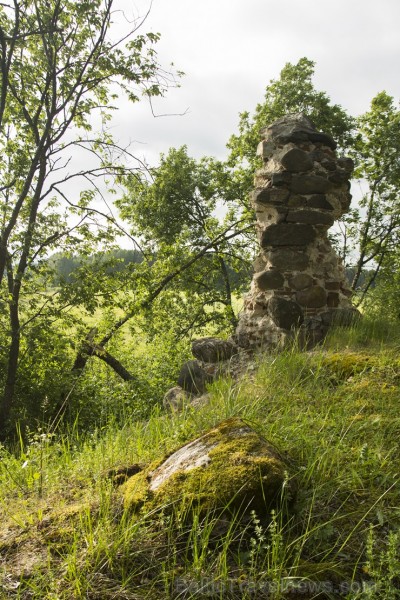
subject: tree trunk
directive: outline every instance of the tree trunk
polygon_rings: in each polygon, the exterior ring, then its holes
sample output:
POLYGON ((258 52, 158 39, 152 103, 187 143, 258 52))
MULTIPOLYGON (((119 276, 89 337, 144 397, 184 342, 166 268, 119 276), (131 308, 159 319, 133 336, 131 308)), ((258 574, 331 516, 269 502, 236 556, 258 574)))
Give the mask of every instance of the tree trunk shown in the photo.
POLYGON ((41 158, 39 175, 31 205, 28 225, 25 232, 20 259, 15 274, 13 270, 12 258, 7 250, 6 258, 8 289, 10 297, 9 304, 10 318, 11 340, 8 355, 6 380, 4 390, 3 397, 0 408, 0 435, 4 435, 7 428, 10 417, 14 396, 18 365, 20 346, 20 327, 19 316, 20 296, 23 279, 25 275, 28 263, 28 258, 31 248, 33 235, 37 219, 37 213, 40 202, 42 190, 46 174, 46 165, 45 154, 41 158))
POLYGON ((235 314, 232 304, 232 297, 231 286, 230 282, 229 275, 224 258, 218 254, 218 249, 215 249, 220 263, 221 271, 225 286, 225 305, 228 311, 229 315, 229 319, 232 325, 232 331, 234 332, 238 324, 238 320, 235 314))
POLYGON ((82 371, 86 364, 89 357, 95 356, 107 364, 125 381, 130 381, 134 379, 134 376, 123 366, 121 362, 112 355, 101 345, 93 343, 93 338, 96 333, 92 330, 88 335, 81 348, 75 360, 72 371, 82 371))
POLYGON ((3 396, 0 403, 0 439, 5 440, 9 423, 15 388, 18 364, 20 343, 20 329, 18 303, 19 295, 19 285, 16 290, 10 262, 7 267, 7 272, 9 292, 12 297, 9 305, 9 309, 11 330, 11 340, 9 348, 6 380, 4 388, 3 396))
POLYGON ((135 377, 113 356, 106 350, 103 347, 95 345, 92 354, 102 360, 107 364, 125 381, 131 381, 135 379, 135 377))

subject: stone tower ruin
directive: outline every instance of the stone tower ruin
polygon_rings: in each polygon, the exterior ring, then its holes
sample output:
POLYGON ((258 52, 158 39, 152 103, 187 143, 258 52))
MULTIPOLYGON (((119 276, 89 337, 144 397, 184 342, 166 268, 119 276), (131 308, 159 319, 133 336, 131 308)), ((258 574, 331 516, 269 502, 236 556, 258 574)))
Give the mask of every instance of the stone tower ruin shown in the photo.
POLYGON ((360 314, 352 306, 350 300, 352 293, 346 282, 345 271, 328 238, 328 230, 349 208, 351 199, 349 179, 353 169, 353 161, 348 158, 338 158, 335 153, 336 144, 330 135, 317 131, 313 123, 304 114, 292 114, 283 117, 261 131, 262 138, 257 151, 264 164, 256 173, 252 201, 257 218, 256 227, 261 250, 255 261, 250 291, 245 298, 236 333, 227 340, 209 337, 193 340, 192 352, 196 360, 187 361, 182 367, 176 386, 168 391, 164 398, 164 407, 179 411, 188 400, 194 406, 200 406, 207 400, 206 384, 226 372, 237 378, 253 351, 278 351, 297 339, 301 348, 309 348, 323 340, 332 322, 349 326, 360 314))
POLYGON ((255 174, 255 189, 252 195, 257 221, 256 227, 261 250, 255 262, 250 292, 246 296, 235 338, 240 347, 272 349, 284 347, 286 342, 298 336, 302 346, 311 346, 323 339, 331 323, 336 320, 345 324, 352 320, 356 312, 350 305, 351 292, 346 282, 344 269, 329 240, 327 233, 333 222, 349 209, 351 199, 349 178, 353 169, 353 161, 348 158, 338 158, 335 152, 336 144, 331 136, 317 131, 313 123, 303 114, 286 115, 262 130, 257 153, 263 160, 263 166, 255 174))

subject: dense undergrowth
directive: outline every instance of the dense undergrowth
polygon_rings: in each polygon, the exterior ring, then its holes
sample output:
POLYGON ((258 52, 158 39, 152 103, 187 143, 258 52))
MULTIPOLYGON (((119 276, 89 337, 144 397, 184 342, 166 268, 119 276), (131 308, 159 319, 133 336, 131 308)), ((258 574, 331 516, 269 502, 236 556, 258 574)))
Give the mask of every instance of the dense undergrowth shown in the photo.
POLYGON ((0 449, 1 528, 0 533, 0 598, 70 599, 87 598, 106 599, 249 598, 309 598, 390 599, 400 597, 400 462, 398 444, 400 433, 400 330, 394 326, 365 319, 352 329, 335 329, 323 347, 305 354, 294 349, 278 355, 260 357, 256 371, 237 382, 224 379, 214 384, 209 405, 172 415, 157 410, 144 422, 126 422, 123 428, 112 423, 84 437, 76 427, 66 434, 49 434, 44 430, 33 433, 13 451, 0 449), (297 489, 295 503, 267 515, 252 513, 245 523, 232 518, 218 537, 219 515, 192 515, 190 520, 174 518, 170 510, 155 514, 125 512, 115 474, 119 467, 149 464, 230 416, 240 416, 286 454, 297 489))

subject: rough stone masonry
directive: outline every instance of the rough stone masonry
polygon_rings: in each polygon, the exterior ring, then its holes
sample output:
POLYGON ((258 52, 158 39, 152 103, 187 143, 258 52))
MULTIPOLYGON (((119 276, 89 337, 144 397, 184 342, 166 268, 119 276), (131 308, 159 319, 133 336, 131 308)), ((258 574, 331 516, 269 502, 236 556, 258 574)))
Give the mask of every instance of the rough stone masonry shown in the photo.
POLYGON ((252 197, 257 219, 257 232, 261 250, 255 261, 250 291, 245 298, 236 333, 228 340, 207 337, 193 341, 192 352, 196 359, 189 361, 182 366, 177 386, 168 391, 164 398, 164 406, 179 411, 188 400, 196 401, 204 400, 207 383, 225 372, 237 377, 251 362, 252 351, 278 351, 297 338, 301 348, 310 348, 323 340, 332 322, 348 326, 360 313, 350 305, 351 291, 347 285, 344 269, 329 240, 327 233, 333 222, 349 209, 351 199, 349 178, 354 166, 351 159, 336 157, 336 144, 330 135, 317 131, 313 123, 304 114, 290 114, 262 130, 262 138, 257 151, 263 161, 263 167, 255 173, 255 188, 252 197))
POLYGON ((331 323, 335 320, 346 324, 354 318, 356 312, 350 305, 351 292, 346 283, 344 269, 327 236, 328 230, 339 217, 349 209, 351 199, 349 179, 354 166, 352 159, 336 157, 336 144, 330 135, 317 131, 313 123, 304 114, 291 114, 280 119, 262 130, 257 153, 263 160, 263 166, 255 174, 255 189, 251 197, 257 219, 256 227, 261 251, 255 261, 251 289, 245 299, 235 339, 240 347, 270 349, 282 347, 297 334, 303 346, 311 346, 323 339, 331 323))

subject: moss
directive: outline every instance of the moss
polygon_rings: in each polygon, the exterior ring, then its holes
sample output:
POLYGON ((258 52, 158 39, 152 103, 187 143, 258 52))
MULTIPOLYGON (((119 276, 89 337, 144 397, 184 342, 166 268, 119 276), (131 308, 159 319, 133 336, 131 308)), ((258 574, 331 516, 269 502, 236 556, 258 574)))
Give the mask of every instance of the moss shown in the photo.
POLYGON ((342 353, 333 353, 323 358, 322 365, 328 369, 334 376, 340 379, 346 379, 350 377, 363 372, 376 365, 376 361, 373 356, 361 353, 344 352, 342 353))
POLYGON ((130 477, 142 471, 144 465, 136 464, 124 466, 124 465, 117 466, 110 469, 105 472, 105 478, 110 479, 115 487, 123 484, 130 477))
POLYGON ((125 506, 137 509, 143 506, 147 510, 170 507, 178 505, 182 511, 195 507, 202 512, 225 508, 231 510, 243 509, 263 511, 279 499, 285 479, 287 467, 277 450, 241 420, 237 418, 232 418, 223 422, 200 438, 202 444, 208 448, 209 463, 205 466, 178 470, 170 476, 152 493, 149 488, 149 482, 155 469, 154 465, 129 479, 124 486, 125 506))
POLYGON ((149 477, 150 469, 148 468, 133 476, 121 487, 124 495, 124 500, 126 508, 131 508, 138 509, 149 499, 149 477))
POLYGON ((34 513, 30 515, 31 522, 24 525, 3 526, 0 544, 0 555, 2 566, 0 570, 0 590, 12 580, 29 579, 48 570, 53 560, 57 561, 64 554, 68 554, 74 545, 79 525, 82 515, 90 511, 94 513, 98 509, 95 504, 76 503, 62 508, 48 508, 44 516, 34 513))

